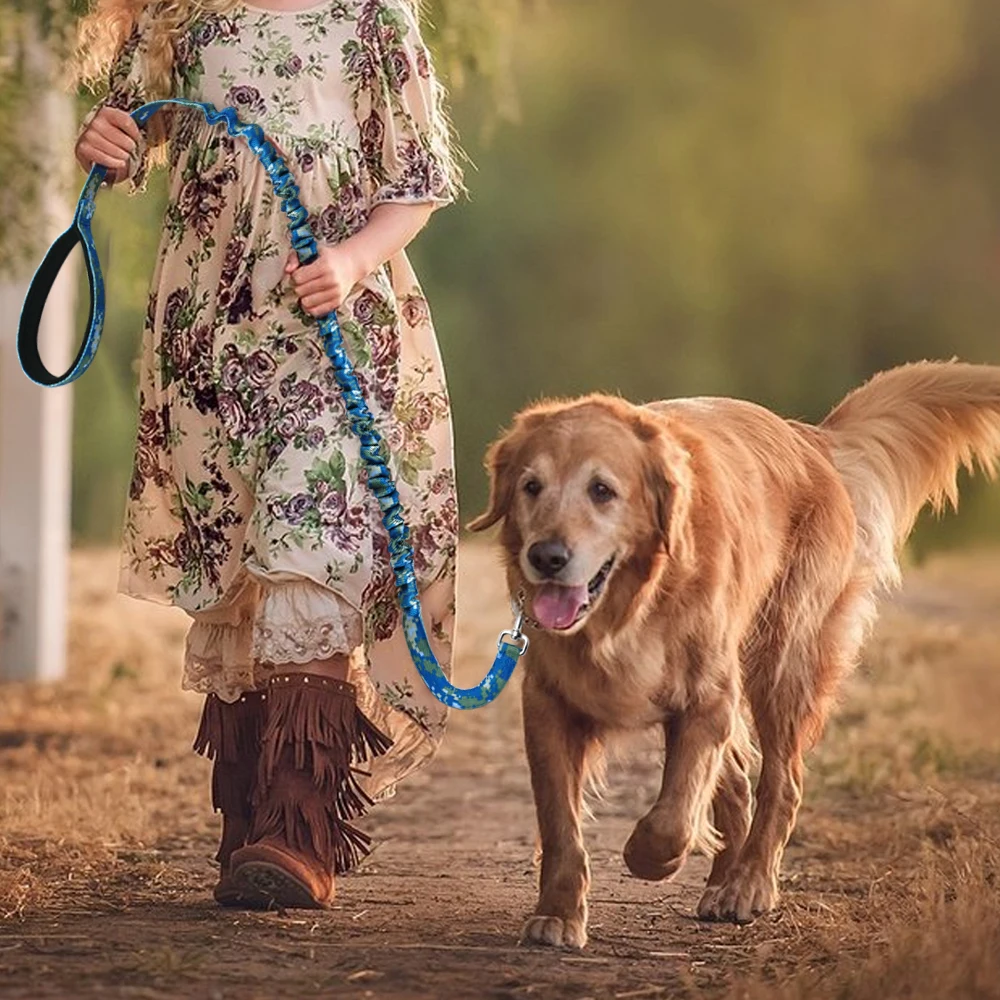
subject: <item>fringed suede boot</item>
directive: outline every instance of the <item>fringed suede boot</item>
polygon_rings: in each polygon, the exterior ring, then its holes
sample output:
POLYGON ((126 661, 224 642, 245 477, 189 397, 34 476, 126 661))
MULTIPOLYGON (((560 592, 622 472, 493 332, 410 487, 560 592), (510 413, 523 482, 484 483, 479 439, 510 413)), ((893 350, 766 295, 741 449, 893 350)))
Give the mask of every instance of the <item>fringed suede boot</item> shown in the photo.
POLYGON ((224 702, 213 694, 206 698, 198 733, 194 745, 194 751, 214 761, 211 781, 213 809, 222 813, 223 821, 221 840, 216 859, 220 865, 220 877, 213 896, 221 906, 252 908, 266 908, 268 901, 236 887, 231 875, 231 859, 233 852, 246 844, 252 817, 252 796, 259 763, 265 704, 263 692, 247 692, 234 703, 224 702))
POLYGON ((242 892, 267 898, 275 908, 327 908, 335 897, 334 875, 348 870, 370 852, 370 838, 348 822, 362 815, 372 802, 356 782, 352 766, 384 753, 392 742, 368 720, 358 707, 353 684, 316 674, 290 673, 273 676, 266 694, 266 719, 248 843, 232 855, 232 876, 242 892))

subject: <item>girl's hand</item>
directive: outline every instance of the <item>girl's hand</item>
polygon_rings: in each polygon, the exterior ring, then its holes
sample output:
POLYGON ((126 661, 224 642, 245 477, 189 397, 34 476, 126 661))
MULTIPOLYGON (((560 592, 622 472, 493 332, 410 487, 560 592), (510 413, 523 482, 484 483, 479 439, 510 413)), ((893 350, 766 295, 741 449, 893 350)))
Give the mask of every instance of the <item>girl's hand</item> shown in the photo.
POLYGON ((120 109, 105 107, 100 110, 78 139, 75 152, 78 163, 88 173, 95 164, 108 168, 107 179, 112 183, 117 183, 128 176, 128 160, 137 147, 140 137, 140 130, 131 117, 120 109))
POLYGON ((321 246, 318 259, 307 265, 301 265, 294 251, 290 253, 284 272, 290 275, 301 305, 306 312, 315 317, 322 317, 340 307, 346 299, 353 287, 365 276, 365 272, 352 254, 341 246, 335 247, 321 246))

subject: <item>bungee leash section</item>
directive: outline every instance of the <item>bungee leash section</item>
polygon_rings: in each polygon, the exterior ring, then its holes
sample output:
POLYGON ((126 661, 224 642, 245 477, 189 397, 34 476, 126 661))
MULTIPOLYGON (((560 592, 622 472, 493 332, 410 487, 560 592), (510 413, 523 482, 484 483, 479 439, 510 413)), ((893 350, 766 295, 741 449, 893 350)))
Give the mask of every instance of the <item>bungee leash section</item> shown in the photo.
MULTIPOLYGON (((18 358, 27 377, 41 386, 65 386, 81 376, 94 360, 105 317, 105 288, 91 228, 96 196, 106 177, 107 168, 94 165, 83 188, 72 225, 54 241, 31 281, 22 310, 17 337, 18 358), (74 362, 65 374, 56 377, 43 365, 38 346, 39 326, 46 299, 63 264, 78 243, 83 248, 91 295, 87 332, 74 362)), ((376 427, 344 347, 343 336, 334 311, 317 322, 325 353, 330 359, 354 433, 360 440, 360 452, 368 473, 368 484, 379 503, 383 524, 389 536, 389 551, 400 604, 406 641, 415 665, 431 693, 448 707, 464 709, 478 708, 494 700, 507 683, 529 642, 522 630, 524 617, 518 602, 514 627, 499 634, 496 659, 483 681, 474 688, 460 689, 451 684, 432 652, 422 619, 411 545, 398 493, 387 464, 388 450, 376 427)), ((234 108, 218 110, 212 104, 177 98, 149 102, 130 114, 140 128, 164 105, 180 105, 201 110, 209 124, 225 124, 230 135, 243 137, 266 171, 289 224, 292 246, 303 266, 318 258, 318 244, 308 224, 308 213, 299 200, 299 189, 284 161, 258 125, 241 123, 234 108)))

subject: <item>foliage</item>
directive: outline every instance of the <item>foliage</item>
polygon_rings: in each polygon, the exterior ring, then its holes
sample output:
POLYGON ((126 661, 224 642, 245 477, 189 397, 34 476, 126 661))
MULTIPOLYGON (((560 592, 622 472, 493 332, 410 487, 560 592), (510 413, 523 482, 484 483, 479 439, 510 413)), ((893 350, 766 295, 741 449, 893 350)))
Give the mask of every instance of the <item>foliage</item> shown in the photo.
POLYGON ((45 89, 52 85, 50 74, 67 52, 73 18, 80 11, 82 0, 0 0, 0 159, 0 177, 4 178, 0 192, 0 275, 18 270, 39 251, 37 226, 32 225, 38 211, 37 179, 45 168, 45 138, 23 124, 32 120, 32 113, 45 89))
MULTIPOLYGON (((0 271, 9 271, 20 255, 13 245, 17 240, 16 235, 28 229, 31 214, 37 207, 34 179, 38 167, 33 156, 26 165, 21 143, 0 141, 0 177, 5 178, 0 193, 0 271)), ((31 74, 26 71, 22 41, 23 21, 18 11, 0 7, 0 135, 11 136, 19 132, 31 94, 31 74)))
POLYGON ((487 83, 492 99, 491 113, 484 117, 483 125, 495 125, 498 118, 515 118, 517 107, 512 74, 513 44, 519 20, 529 12, 539 7, 543 0, 424 0, 422 13, 426 28, 425 36, 434 50, 439 70, 456 94, 465 92, 471 79, 487 83))
MULTIPOLYGON (((1000 83, 1000 25, 990 0, 897 0, 885 4, 776 2, 759 6, 720 0, 651 5, 635 0, 564 0, 533 20, 520 35, 515 75, 523 107, 518 127, 502 129, 489 149, 469 147, 482 170, 469 178, 473 203, 441 214, 417 247, 418 264, 432 300, 455 403, 463 516, 472 516, 486 497, 479 461, 485 445, 515 409, 539 395, 603 389, 642 399, 713 392, 746 396, 795 417, 819 419, 841 394, 878 368, 924 356, 1000 362, 995 319, 1000 311, 1000 142, 991 105, 1000 83)), ((962 500, 980 527, 998 532, 997 493, 972 489, 962 500)), ((470 137, 488 96, 462 101, 458 128, 470 137)), ((968 518, 947 523, 949 533, 974 524, 968 518)))
MULTIPOLYGON (((87 375, 75 384, 73 443, 74 471, 72 486, 73 528, 76 537, 95 540, 115 538, 121 524, 129 480, 138 404, 135 385, 136 360, 143 323, 151 269, 162 228, 162 216, 165 194, 164 173, 154 174, 147 194, 133 198, 118 189, 101 195, 101 206, 94 216, 94 234, 106 278, 107 312, 102 347, 87 375)), ((84 329, 87 309, 85 284, 78 303, 77 329, 84 329)))

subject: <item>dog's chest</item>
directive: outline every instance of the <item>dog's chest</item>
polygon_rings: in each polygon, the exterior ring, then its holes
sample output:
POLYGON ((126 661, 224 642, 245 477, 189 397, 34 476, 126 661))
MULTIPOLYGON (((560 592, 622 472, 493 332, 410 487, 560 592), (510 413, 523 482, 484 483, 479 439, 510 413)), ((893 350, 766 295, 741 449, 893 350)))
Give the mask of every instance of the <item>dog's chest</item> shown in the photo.
POLYGON ((674 652, 659 636, 646 637, 643 642, 628 643, 608 641, 596 644, 587 650, 578 649, 573 652, 556 647, 547 655, 538 656, 534 665, 543 675, 548 685, 557 690, 565 701, 581 714, 610 729, 640 729, 661 722, 672 709, 681 707, 687 700, 685 671, 674 666, 674 652))

